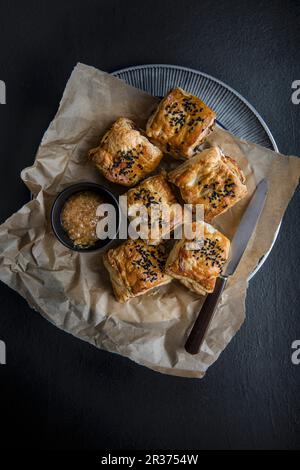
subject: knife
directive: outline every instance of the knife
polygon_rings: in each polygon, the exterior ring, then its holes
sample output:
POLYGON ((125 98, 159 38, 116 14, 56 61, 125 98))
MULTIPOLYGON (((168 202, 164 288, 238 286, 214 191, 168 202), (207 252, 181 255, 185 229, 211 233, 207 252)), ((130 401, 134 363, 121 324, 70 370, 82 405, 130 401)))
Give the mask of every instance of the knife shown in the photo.
POLYGON ((267 193, 267 181, 264 179, 259 183, 243 216, 236 232, 231 242, 231 258, 224 271, 217 280, 213 293, 208 294, 201 309, 185 344, 186 351, 191 354, 197 354, 204 339, 205 335, 208 330, 219 300, 226 285, 229 276, 233 274, 241 259, 263 209, 267 193))

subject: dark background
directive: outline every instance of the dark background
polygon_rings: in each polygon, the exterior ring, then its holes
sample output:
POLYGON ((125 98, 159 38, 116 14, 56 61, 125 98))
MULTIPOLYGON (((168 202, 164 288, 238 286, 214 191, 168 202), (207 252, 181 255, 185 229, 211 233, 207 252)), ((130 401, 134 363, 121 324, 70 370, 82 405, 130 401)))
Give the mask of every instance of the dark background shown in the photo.
MULTIPOLYGON (((175 378, 154 373, 123 358, 99 350, 55 328, 30 309, 24 300, 4 284, 0 284, 0 338, 7 343, 7 366, 0 366, 0 405, 1 445, 5 447, 65 449, 137 449, 300 448, 300 368, 291 363, 291 343, 300 337, 299 304, 299 213, 300 193, 298 189, 285 215, 278 239, 269 258, 250 284, 247 299, 247 320, 239 332, 203 380, 175 378)), ((215 76, 236 89, 250 101, 267 122, 281 151, 288 154, 300 155, 300 107, 291 103, 291 83, 300 78, 300 1, 243 1, 219 2, 203 0, 151 1, 31 1, 0 1, 0 77, 7 85, 7 104, 0 107, 0 217, 1 223, 29 199, 29 194, 19 177, 21 168, 31 165, 41 138, 55 112, 71 70, 78 61, 109 71, 132 65, 151 63, 177 64, 194 68, 215 76)))

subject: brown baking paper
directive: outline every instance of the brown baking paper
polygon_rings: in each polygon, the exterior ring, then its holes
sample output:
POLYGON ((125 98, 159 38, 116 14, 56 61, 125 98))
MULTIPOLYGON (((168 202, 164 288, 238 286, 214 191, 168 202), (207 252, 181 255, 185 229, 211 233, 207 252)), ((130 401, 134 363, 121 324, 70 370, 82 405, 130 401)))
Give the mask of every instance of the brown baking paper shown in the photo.
MULTIPOLYGON (((49 212, 55 195, 67 186, 79 181, 103 182, 112 189, 118 191, 115 187, 102 179, 96 170, 87 160, 87 151, 98 143, 100 138, 109 125, 119 116, 131 117, 140 127, 144 125, 157 100, 143 92, 127 85, 115 77, 91 67, 79 64, 75 68, 67 84, 57 114, 45 134, 37 153, 33 166, 22 171, 21 177, 35 197, 8 219, 0 228, 0 279, 24 296, 30 305, 58 327, 103 349, 121 354, 156 371, 185 377, 202 377, 239 329, 245 318, 245 299, 249 276, 263 255, 268 252, 287 205, 297 185, 300 174, 300 159, 281 155, 256 145, 239 140, 228 133, 217 129, 210 137, 210 142, 220 145, 224 152, 237 160, 245 173, 250 197, 257 182, 264 177, 268 180, 269 190, 265 207, 254 234, 235 274, 229 281, 200 352, 194 356, 187 354, 183 347, 188 332, 204 298, 194 294, 175 281, 152 292, 123 304, 117 303, 114 298, 108 275, 103 267, 101 253, 77 253, 69 250, 59 243, 51 231, 49 220, 49 212)), ((242 201, 233 209, 216 219, 214 225, 231 238, 249 198, 242 201)), ((166 156, 164 166, 174 161, 166 156)))

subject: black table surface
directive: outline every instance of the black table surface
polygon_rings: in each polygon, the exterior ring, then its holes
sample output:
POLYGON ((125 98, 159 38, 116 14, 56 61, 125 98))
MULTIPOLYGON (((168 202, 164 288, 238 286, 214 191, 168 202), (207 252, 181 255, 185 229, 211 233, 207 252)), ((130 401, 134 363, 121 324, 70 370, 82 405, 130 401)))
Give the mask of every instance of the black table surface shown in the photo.
MULTIPOLYGON (((202 380, 171 377, 155 373, 122 357, 99 350, 61 331, 30 309, 20 296, 1 283, 0 337, 7 345, 7 364, 0 366, 0 417, 2 433, 0 447, 57 449, 295 449, 300 447, 300 366, 291 364, 292 342, 300 338, 299 299, 299 213, 300 193, 298 189, 286 212, 277 241, 268 259, 250 284, 247 297, 247 319, 239 332, 202 380)), ((251 2, 245 0, 221 2, 188 0, 132 1, 37 1, 15 2, 2 0, 0 7, 0 79, 6 82, 8 104, 0 106, 0 218, 2 222, 29 200, 29 192, 19 178, 21 169, 32 164, 40 140, 55 112, 71 70, 78 61, 109 71, 132 65, 158 63, 187 66, 215 76, 234 88, 249 100, 267 122, 282 153, 300 155, 300 107, 291 102, 292 82, 300 78, 300 2, 295 0, 251 2)))

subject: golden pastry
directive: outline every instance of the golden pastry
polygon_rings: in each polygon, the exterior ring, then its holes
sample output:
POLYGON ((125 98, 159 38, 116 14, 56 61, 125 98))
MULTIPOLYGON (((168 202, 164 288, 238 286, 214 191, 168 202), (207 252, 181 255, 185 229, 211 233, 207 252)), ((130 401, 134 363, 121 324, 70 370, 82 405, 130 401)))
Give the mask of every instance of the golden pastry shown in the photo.
POLYGON ((160 149, 154 145, 138 130, 130 119, 124 118, 119 118, 114 123, 110 129, 103 137, 98 147, 90 150, 89 155, 90 160, 93 161, 101 173, 111 182, 126 186, 133 186, 150 173, 157 167, 163 155, 160 149))
POLYGON ((169 180, 179 188, 183 199, 186 203, 195 204, 203 204, 205 220, 210 221, 214 217, 226 211, 244 197, 247 195, 247 188, 245 184, 245 177, 235 161, 230 157, 224 155, 218 147, 212 147, 196 155, 169 173, 169 180))
POLYGON ((203 233, 202 241, 194 241, 198 249, 190 249, 191 241, 184 238, 176 242, 169 255, 166 265, 165 272, 172 277, 177 279, 183 284, 191 290, 202 295, 213 292, 216 280, 221 274, 222 268, 228 257, 230 246, 230 242, 225 236, 210 225, 204 222, 193 222, 192 227, 194 231, 196 227, 198 223, 198 229, 202 229, 203 233))
POLYGON ((175 88, 168 93, 165 98, 163 98, 154 114, 149 118, 146 129, 147 136, 164 152, 169 154, 177 158, 183 157, 188 158, 194 155, 197 151, 200 144, 204 141, 211 131, 216 117, 215 112, 209 108, 206 104, 197 97, 179 88, 175 88))
POLYGON ((129 239, 121 245, 116 248, 111 249, 103 256, 104 264, 109 273, 115 295, 117 300, 122 303, 129 299, 143 294, 156 287, 169 283, 171 278, 163 272, 167 256, 164 245, 150 246, 146 244, 143 240, 133 240, 129 239))
POLYGON ((134 220, 135 215, 139 209, 145 211, 147 217, 145 223, 145 233, 147 237, 147 243, 152 244, 157 244, 163 239, 167 239, 169 234, 182 223, 182 208, 178 203, 168 182, 163 174, 159 174, 148 178, 135 187, 131 189, 126 193, 127 199, 127 206, 128 216, 131 221, 134 220), (152 233, 150 232, 151 228, 152 223, 152 233))

